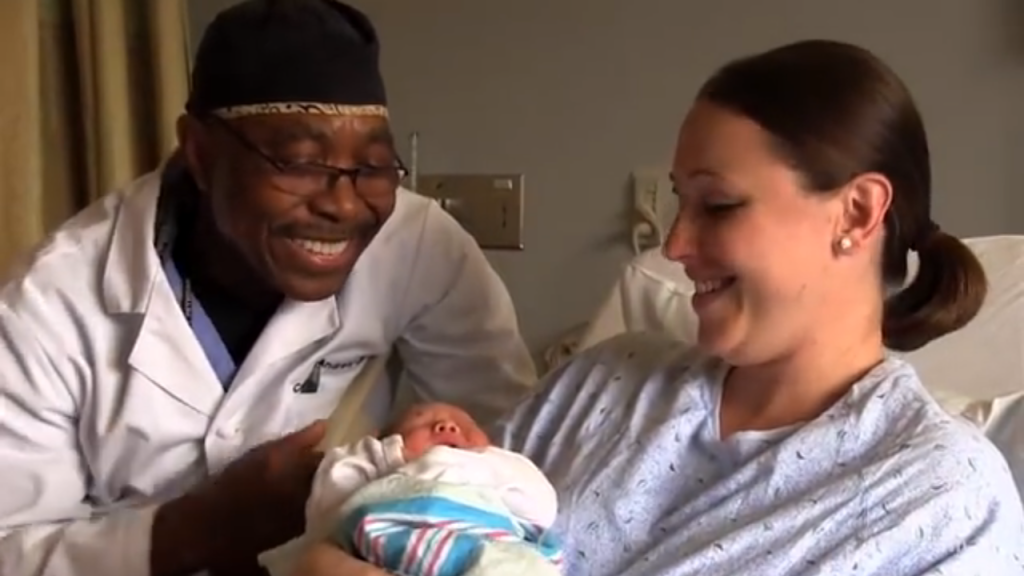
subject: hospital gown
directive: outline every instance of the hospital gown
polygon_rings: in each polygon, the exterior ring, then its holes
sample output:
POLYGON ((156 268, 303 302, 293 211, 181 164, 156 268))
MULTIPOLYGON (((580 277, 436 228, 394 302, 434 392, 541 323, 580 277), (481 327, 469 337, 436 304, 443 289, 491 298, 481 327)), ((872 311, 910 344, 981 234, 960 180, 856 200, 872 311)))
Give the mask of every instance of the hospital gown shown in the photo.
POLYGON ((1024 574, 1024 513, 1005 460, 978 430, 945 412, 929 397, 909 365, 893 358, 882 362, 824 414, 808 423, 779 430, 742 432, 720 441, 716 411, 725 367, 657 335, 627 334, 592 348, 548 376, 540 392, 496 430, 508 448, 532 457, 556 486, 563 509, 555 530, 563 536, 568 574, 581 576, 852 575, 905 576, 929 574, 1002 576, 1024 574))

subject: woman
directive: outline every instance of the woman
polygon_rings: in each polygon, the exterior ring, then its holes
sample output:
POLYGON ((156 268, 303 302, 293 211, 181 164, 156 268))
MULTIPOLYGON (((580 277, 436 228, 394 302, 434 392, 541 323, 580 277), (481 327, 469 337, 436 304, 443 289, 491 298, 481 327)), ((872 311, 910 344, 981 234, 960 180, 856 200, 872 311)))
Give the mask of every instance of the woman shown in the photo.
POLYGON ((728 64, 704 85, 680 130, 673 172, 681 209, 663 251, 695 281, 699 347, 693 352, 654 335, 624 335, 590 349, 548 376, 543 390, 505 422, 504 444, 533 458, 557 486, 562 503, 558 531, 564 535, 570 574, 595 576, 851 574, 1023 574, 1024 513, 1003 457, 980 433, 943 412, 927 394, 910 365, 886 356, 885 349, 912 350, 965 325, 979 310, 987 288, 984 273, 969 249, 932 223, 929 153, 922 121, 906 88, 889 68, 865 50, 835 41, 803 41, 728 64), (921 270, 905 291, 906 257, 910 250, 918 252, 921 270))

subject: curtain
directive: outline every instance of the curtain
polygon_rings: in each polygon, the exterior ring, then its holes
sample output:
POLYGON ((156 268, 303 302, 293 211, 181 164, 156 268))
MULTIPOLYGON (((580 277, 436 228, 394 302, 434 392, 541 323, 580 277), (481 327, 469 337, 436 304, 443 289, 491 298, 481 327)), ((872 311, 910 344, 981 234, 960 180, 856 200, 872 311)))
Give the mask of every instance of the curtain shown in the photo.
POLYGON ((175 147, 175 123, 187 96, 188 64, 185 0, 0 0, 0 60, 7 78, 0 85, 0 273, 52 229, 92 201, 158 166, 175 147))

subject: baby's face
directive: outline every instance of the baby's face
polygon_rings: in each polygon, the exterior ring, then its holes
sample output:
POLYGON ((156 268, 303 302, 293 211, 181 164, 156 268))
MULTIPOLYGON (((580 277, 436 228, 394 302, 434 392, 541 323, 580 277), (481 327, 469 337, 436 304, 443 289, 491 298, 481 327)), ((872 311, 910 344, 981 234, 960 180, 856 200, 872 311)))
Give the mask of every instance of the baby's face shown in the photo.
POLYGON ((469 415, 457 407, 439 403, 417 405, 406 412, 394 427, 394 432, 402 436, 407 461, 420 457, 430 448, 442 445, 462 449, 484 448, 491 445, 486 435, 469 415))

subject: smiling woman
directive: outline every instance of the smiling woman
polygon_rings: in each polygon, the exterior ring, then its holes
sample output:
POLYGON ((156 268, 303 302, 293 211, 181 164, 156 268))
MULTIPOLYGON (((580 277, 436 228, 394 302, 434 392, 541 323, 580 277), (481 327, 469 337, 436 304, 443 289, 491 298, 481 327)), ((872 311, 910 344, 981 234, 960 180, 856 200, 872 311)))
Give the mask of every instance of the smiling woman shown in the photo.
POLYGON ((663 250, 696 284, 693 306, 699 321, 696 348, 688 348, 665 336, 629 333, 592 347, 544 378, 541 391, 501 426, 506 447, 532 457, 553 480, 563 507, 556 529, 565 537, 572 576, 712 576, 826 574, 913 576, 936 573, 1021 575, 1024 514, 1005 460, 979 430, 947 414, 925 390, 911 365, 885 355, 885 344, 907 351, 964 325, 977 313, 986 292, 985 274, 969 249, 931 223, 928 149, 923 125, 907 89, 884 63, 860 47, 829 41, 804 41, 726 64, 699 92, 680 129, 672 172, 680 208, 663 250), (903 283, 908 250, 917 251, 922 267, 909 288, 886 300, 886 285, 903 283))

